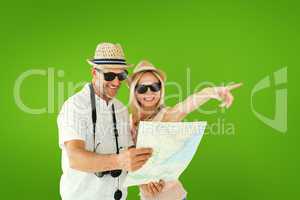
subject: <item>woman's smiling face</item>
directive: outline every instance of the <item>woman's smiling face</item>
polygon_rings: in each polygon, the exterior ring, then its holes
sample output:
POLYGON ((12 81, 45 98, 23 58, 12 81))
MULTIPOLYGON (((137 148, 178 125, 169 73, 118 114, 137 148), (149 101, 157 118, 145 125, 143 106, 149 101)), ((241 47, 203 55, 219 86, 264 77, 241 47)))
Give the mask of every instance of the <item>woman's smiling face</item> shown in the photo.
MULTIPOLYGON (((146 92, 142 94, 135 90, 135 95, 142 108, 146 109, 150 109, 155 107, 160 100, 161 94, 161 90, 155 92, 151 91, 149 87, 148 87, 146 92)), ((145 72, 141 77, 139 81, 138 82, 137 87, 141 85, 150 85, 160 83, 159 79, 152 73, 150 72, 145 72)))

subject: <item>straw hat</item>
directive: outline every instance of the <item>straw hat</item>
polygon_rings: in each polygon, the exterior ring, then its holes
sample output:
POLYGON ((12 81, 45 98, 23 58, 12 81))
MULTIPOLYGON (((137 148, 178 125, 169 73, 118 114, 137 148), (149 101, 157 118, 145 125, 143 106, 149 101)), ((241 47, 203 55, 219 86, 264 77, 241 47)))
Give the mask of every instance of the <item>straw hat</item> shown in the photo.
POLYGON ((139 62, 135 68, 132 74, 128 77, 127 82, 129 86, 131 86, 130 85, 136 76, 138 74, 142 72, 151 71, 156 72, 165 83, 166 79, 166 74, 161 70, 156 68, 153 64, 146 60, 143 60, 139 62))
POLYGON ((127 68, 133 66, 131 65, 127 65, 123 50, 120 44, 105 43, 102 43, 98 44, 96 49, 94 58, 92 59, 88 59, 87 62, 91 65, 95 67, 100 69, 111 68, 127 68))

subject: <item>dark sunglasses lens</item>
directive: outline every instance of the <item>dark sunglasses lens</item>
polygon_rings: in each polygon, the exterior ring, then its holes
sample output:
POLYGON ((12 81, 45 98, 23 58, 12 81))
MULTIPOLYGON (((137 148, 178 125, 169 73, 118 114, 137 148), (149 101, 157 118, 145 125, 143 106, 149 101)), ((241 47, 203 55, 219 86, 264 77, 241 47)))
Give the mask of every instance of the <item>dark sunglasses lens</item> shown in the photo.
POLYGON ((147 86, 143 85, 138 85, 136 88, 136 90, 139 94, 143 94, 147 92, 148 89, 147 86))
POLYGON ((118 79, 121 81, 125 80, 126 79, 127 79, 128 74, 125 72, 121 72, 123 73, 118 74, 118 79))
POLYGON ((109 72, 108 73, 104 73, 104 77, 105 81, 111 81, 115 79, 116 75, 115 73, 109 72))
POLYGON ((152 92, 158 92, 161 88, 161 84, 159 83, 155 83, 151 85, 150 88, 152 92))
POLYGON ((112 171, 111 172, 111 176, 115 178, 120 176, 122 172, 122 170, 114 170, 112 171))

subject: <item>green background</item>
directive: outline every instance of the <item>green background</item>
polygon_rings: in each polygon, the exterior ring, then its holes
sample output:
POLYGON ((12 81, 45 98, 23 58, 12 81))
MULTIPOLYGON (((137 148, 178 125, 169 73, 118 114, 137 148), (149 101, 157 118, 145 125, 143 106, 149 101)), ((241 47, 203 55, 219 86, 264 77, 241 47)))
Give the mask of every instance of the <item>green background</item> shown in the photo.
MULTIPOLYGON (((122 43, 128 62, 135 64, 141 59, 147 58, 167 73, 169 82, 177 82, 182 88, 184 97, 188 96, 201 83, 209 81, 218 85, 232 81, 243 82, 244 86, 234 92, 235 102, 231 109, 225 111, 219 109, 213 114, 194 113, 188 116, 188 120, 207 120, 210 125, 219 120, 234 124, 234 135, 206 133, 196 155, 188 168, 181 177, 190 199, 226 199, 230 200, 295 199, 299 194, 299 153, 296 152, 299 136, 296 130, 297 116, 297 87, 296 80, 299 64, 299 3, 290 1, 156 1, 85 1, 79 4, 72 1, 1 1, 0 14, 1 31, 0 36, 1 74, 1 164, 0 177, 1 199, 59 199, 59 181, 61 173, 56 119, 59 108, 58 89, 61 84, 66 91, 69 82, 76 83, 90 80, 90 67, 85 60, 93 56, 96 45, 100 42, 106 41, 122 43), (260 79, 285 66, 288 66, 288 131, 283 134, 262 123, 251 111, 250 100, 251 90, 260 79), (13 94, 13 90, 16 79, 24 72, 31 69, 41 69, 46 70, 51 67, 55 69, 54 100, 54 112, 35 115, 24 112, 16 104, 13 94), (189 68, 191 80, 187 82, 187 68, 189 68), (59 70, 64 70, 63 76, 56 75, 59 70)), ((32 76, 25 80, 21 88, 21 96, 24 103, 33 108, 47 107, 47 76, 32 76)), ((270 117, 274 116, 275 88, 271 87, 257 94, 254 99, 256 110, 270 117)), ((126 105, 127 102, 127 88, 123 86, 118 96, 126 105)), ((128 199, 138 199, 138 188, 130 188, 128 199)), ((212 101, 202 108, 207 110, 216 108, 219 103, 212 101)), ((176 97, 166 100, 169 106, 173 105, 181 99, 176 97)), ((176 88, 168 85, 167 94, 177 94, 176 88)), ((64 99, 71 95, 65 92, 64 99)))

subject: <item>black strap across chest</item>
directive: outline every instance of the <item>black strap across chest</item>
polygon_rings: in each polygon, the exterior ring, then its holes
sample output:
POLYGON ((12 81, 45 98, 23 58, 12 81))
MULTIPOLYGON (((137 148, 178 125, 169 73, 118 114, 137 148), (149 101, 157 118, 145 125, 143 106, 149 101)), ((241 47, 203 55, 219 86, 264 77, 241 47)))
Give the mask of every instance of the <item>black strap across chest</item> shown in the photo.
MULTIPOLYGON (((91 106, 92 116, 93 130, 94 148, 94 152, 96 151, 96 147, 95 143, 96 139, 96 130, 97 114, 96 109, 95 96, 95 92, 92 83, 89 84, 90 92, 91 106)), ((116 117, 114 104, 112 104, 112 113, 113 125, 115 138, 116 146, 116 153, 119 154, 119 150, 118 137, 119 136, 117 126, 117 122, 116 117)))

